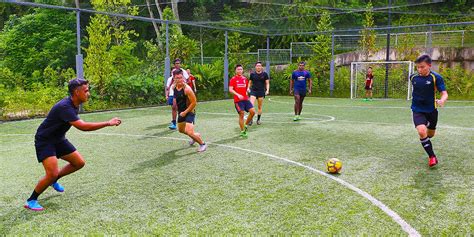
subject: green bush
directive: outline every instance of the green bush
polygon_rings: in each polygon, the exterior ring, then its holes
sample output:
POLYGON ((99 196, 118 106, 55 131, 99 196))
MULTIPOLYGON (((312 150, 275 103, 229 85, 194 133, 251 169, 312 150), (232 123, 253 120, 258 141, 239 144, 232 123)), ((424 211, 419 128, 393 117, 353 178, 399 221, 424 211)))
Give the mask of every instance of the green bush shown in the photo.
POLYGON ((439 73, 443 76, 447 89, 450 99, 474 99, 474 73, 464 70, 461 66, 457 66, 453 68, 448 68, 443 65, 441 65, 439 69, 439 73))
POLYGON ((5 94, 3 103, 0 101, 3 105, 2 117, 5 119, 10 119, 40 116, 45 116, 52 106, 61 99, 67 96, 67 88, 59 88, 45 87, 41 84, 35 84, 32 91, 28 91, 21 88, 14 88, 16 89, 1 92, 5 94))

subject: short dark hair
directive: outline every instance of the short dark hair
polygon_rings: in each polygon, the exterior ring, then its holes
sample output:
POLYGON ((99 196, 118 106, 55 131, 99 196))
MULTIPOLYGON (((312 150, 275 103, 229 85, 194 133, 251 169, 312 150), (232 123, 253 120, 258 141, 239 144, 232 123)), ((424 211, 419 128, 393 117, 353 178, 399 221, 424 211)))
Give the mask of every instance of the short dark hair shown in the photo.
POLYGON ((373 69, 370 65, 368 68, 369 69, 373 69))
POLYGON ((255 64, 255 67, 258 63, 259 64, 263 65, 261 61, 257 61, 255 64))
POLYGON ((181 59, 177 58, 176 58, 173 63, 173 64, 177 64, 175 63, 180 62, 181 64, 181 59))
POLYGON ((417 64, 424 62, 428 63, 426 64, 431 64, 432 62, 432 60, 430 56, 428 55, 423 55, 419 57, 418 57, 415 62, 417 64))
POLYGON ((237 64, 234 69, 238 69, 236 68, 241 67, 243 68, 244 67, 240 64, 237 64))
POLYGON ((68 82, 68 91, 70 95, 73 95, 74 91, 79 87, 89 84, 89 81, 82 78, 74 78, 68 82))
POLYGON ((173 69, 172 75, 175 76, 181 74, 183 74, 183 70, 181 69, 175 69, 174 71, 173 69))
POLYGON ((301 61, 301 63, 300 61, 298 65, 302 65, 301 64, 305 65, 307 64, 303 61, 301 61))

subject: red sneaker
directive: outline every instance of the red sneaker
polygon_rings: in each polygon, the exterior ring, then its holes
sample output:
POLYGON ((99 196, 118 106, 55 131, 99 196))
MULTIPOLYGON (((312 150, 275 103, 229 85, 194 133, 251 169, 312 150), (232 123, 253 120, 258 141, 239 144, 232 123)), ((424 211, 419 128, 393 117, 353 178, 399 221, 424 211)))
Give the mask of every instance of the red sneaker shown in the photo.
POLYGON ((434 156, 432 157, 430 157, 429 160, 429 167, 432 167, 438 164, 438 161, 436 157, 434 156))

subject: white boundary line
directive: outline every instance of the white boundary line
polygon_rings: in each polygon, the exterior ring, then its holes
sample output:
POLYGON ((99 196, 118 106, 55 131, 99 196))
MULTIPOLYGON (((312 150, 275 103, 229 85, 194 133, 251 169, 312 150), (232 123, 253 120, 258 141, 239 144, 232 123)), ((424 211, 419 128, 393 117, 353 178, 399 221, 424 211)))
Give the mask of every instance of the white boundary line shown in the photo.
MULTIPOLYGON (((328 105, 318 104, 308 103, 304 103, 305 106, 327 107, 342 108, 353 108, 374 109, 403 109, 410 110, 409 106, 404 107, 396 106, 370 106, 350 105, 328 105)), ((461 109, 474 108, 474 106, 446 106, 441 108, 442 109, 461 109)), ((276 103, 285 104, 294 104, 291 102, 281 101, 277 101, 271 98, 268 98, 268 101, 276 103)))
MULTIPOLYGON (((374 205, 380 209, 390 217, 410 236, 421 236, 416 230, 396 213, 387 206, 377 199, 368 193, 345 181, 332 175, 330 175, 324 172, 299 162, 267 153, 262 152, 243 148, 239 147, 216 143, 207 142, 208 144, 232 149, 237 150, 248 152, 265 156, 273 159, 280 160, 287 163, 302 167, 313 172, 335 181, 349 189, 357 193, 368 200, 374 205)), ((129 134, 113 133, 109 133, 92 132, 80 134, 83 135, 98 135, 111 136, 134 137, 143 137, 165 139, 181 141, 187 141, 188 139, 172 137, 163 137, 151 135, 129 134)), ((26 135, 31 136, 34 134, 0 134, 0 136, 22 136, 26 135)))
MULTIPOLYGON (((270 120, 265 120, 265 123, 277 123, 281 124, 286 123, 290 124, 307 123, 319 123, 335 121, 336 119, 334 116, 319 114, 309 113, 307 115, 319 116, 327 119, 320 119, 313 117, 309 117, 307 118, 303 117, 302 120, 309 120, 307 121, 301 121, 297 122, 293 121, 292 122, 288 121, 277 121, 271 119, 274 119, 278 117, 270 116, 265 116, 265 118, 270 118, 270 120)), ((227 116, 233 116, 237 117, 238 113, 233 113, 213 112, 208 112, 202 111, 196 113, 197 115, 202 114, 218 115, 227 116)), ((267 113, 264 113, 270 115, 274 114, 279 115, 294 115, 291 113, 280 113, 271 112, 267 113)), ((291 120, 291 117, 288 117, 288 120, 291 120)))

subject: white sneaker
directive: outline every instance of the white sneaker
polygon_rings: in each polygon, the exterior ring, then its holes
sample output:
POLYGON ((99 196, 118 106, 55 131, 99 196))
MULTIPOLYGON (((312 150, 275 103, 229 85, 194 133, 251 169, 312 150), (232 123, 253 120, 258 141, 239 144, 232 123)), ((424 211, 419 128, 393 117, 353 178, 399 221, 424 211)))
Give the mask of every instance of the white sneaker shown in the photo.
POLYGON ((206 151, 207 147, 207 144, 204 143, 202 146, 201 144, 198 150, 198 152, 202 152, 206 151))
POLYGON ((188 142, 190 146, 193 146, 196 142, 195 143, 194 139, 192 139, 188 142))

